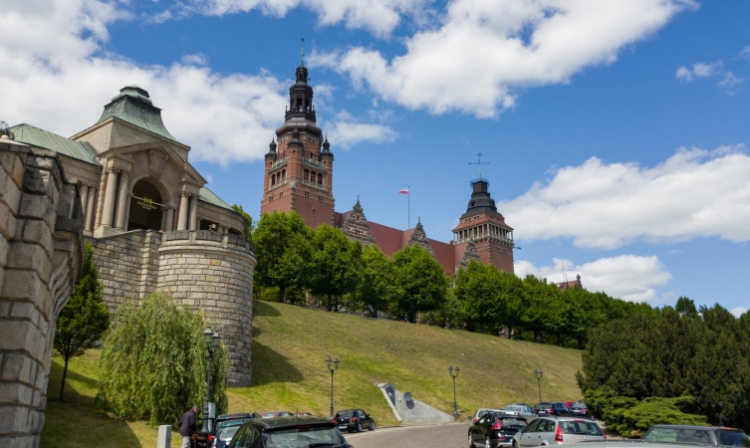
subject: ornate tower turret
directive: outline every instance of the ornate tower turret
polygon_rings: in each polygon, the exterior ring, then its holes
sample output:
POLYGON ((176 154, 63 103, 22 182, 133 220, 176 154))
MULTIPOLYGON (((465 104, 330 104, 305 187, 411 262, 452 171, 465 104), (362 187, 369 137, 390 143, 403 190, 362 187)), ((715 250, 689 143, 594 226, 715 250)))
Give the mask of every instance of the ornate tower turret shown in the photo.
POLYGON ((514 273, 513 258, 513 228, 507 225, 502 214, 497 211, 497 207, 488 190, 489 182, 481 176, 481 159, 478 163, 479 167, 479 177, 471 182, 472 188, 472 194, 465 213, 460 217, 458 226, 453 229, 454 239, 453 243, 456 248, 456 260, 462 260, 465 251, 476 252, 483 264, 492 264, 500 270, 510 273, 514 273))
POLYGON ((313 103, 313 89, 308 83, 308 70, 303 61, 295 70, 295 82, 289 89, 289 104, 286 111, 284 124, 276 130, 278 151, 275 146, 266 155, 264 187, 264 195, 261 204, 261 213, 269 213, 276 211, 294 211, 301 215, 307 225, 314 228, 321 224, 333 224, 334 216, 334 200, 332 192, 333 162, 334 157, 327 139, 323 143, 321 129, 317 126, 315 109, 313 103))

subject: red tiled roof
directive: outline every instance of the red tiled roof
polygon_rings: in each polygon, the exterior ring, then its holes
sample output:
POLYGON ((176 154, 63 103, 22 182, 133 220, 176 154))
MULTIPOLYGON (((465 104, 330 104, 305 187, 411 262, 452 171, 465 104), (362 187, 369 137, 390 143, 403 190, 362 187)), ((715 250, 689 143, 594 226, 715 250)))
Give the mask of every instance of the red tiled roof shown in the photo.
POLYGON ((403 231, 370 221, 369 224, 371 232, 378 246, 383 253, 390 258, 397 251, 403 247, 402 238, 403 231))
POLYGON ((455 248, 452 244, 446 243, 428 238, 433 250, 436 259, 442 266, 446 274, 453 275, 455 274, 456 264, 456 252, 455 248))

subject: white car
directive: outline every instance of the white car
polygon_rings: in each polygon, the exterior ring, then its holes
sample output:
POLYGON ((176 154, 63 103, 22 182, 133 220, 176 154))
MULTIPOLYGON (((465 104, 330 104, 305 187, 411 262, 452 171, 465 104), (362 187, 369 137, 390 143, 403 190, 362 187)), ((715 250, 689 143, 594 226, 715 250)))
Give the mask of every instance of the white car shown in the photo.
POLYGON ((468 418, 474 423, 475 423, 484 415, 490 412, 502 412, 502 410, 501 409, 491 408, 479 408, 472 417, 468 418))

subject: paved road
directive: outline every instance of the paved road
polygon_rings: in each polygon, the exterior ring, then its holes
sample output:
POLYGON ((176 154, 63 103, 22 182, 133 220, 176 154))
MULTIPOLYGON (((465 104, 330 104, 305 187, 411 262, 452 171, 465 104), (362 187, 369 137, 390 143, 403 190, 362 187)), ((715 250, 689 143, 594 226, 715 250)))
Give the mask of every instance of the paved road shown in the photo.
POLYGON ((467 447, 466 436, 469 425, 465 423, 450 423, 452 424, 412 427, 390 428, 382 428, 355 434, 344 434, 346 440, 356 448, 463 448, 467 447))

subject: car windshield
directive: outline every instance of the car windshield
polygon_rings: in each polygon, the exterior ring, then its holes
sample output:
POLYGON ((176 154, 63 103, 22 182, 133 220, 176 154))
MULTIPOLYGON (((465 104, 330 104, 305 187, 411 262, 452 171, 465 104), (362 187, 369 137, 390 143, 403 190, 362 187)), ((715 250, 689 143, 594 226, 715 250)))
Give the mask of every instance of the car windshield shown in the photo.
POLYGON ((713 444, 708 430, 699 429, 659 428, 655 427, 648 431, 643 440, 647 440, 659 442, 672 442, 698 444, 713 444))
POLYGON ((750 440, 744 432, 740 431, 729 431, 723 430, 719 432, 719 444, 729 446, 739 446, 750 447, 750 440))
POLYGON ((552 403, 540 403, 535 406, 536 409, 548 409, 552 408, 552 403))
POLYGON ((341 411, 337 412, 336 417, 344 417, 342 418, 352 417, 354 413, 354 410, 344 410, 346 411, 341 411))
POLYGON ((596 423, 583 421, 561 421, 560 425, 564 434, 588 435, 597 436, 602 436, 601 430, 596 423))
POLYGON ((233 426, 225 426, 218 431, 217 436, 218 439, 224 441, 228 441, 232 439, 232 438, 242 425, 235 425, 233 426))
POLYGON ((220 430, 222 428, 230 426, 241 426, 242 424, 251 419, 242 418, 240 419, 236 419, 226 420, 222 421, 217 424, 217 430, 220 430))
POLYGON ((573 409, 587 409, 587 408, 585 404, 584 404, 577 403, 572 406, 573 409))
POLYGON ((520 406, 516 406, 511 405, 503 407, 503 410, 515 412, 522 412, 523 410, 524 409, 520 406))
POLYGON ((316 447, 325 448, 329 447, 334 448, 346 446, 346 442, 340 432, 332 427, 312 427, 306 425, 264 433, 264 446, 270 448, 312 448, 316 447))

